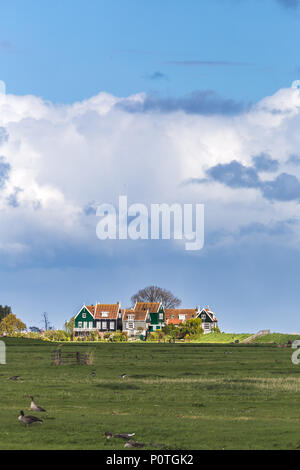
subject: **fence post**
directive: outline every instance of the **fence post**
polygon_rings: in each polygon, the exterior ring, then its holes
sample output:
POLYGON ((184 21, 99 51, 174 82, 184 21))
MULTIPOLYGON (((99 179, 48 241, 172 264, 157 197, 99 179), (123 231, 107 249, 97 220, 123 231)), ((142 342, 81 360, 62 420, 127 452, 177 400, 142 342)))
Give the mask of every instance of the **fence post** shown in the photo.
POLYGON ((76 352, 76 358, 77 364, 80 364, 80 353, 78 352, 76 352))

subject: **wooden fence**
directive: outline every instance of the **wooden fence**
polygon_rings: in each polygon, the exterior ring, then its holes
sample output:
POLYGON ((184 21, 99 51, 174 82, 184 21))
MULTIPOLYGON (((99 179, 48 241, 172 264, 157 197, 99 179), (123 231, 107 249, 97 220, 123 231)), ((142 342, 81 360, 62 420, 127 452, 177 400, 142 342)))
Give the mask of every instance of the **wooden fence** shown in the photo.
POLYGON ((91 353, 71 352, 65 352, 59 349, 52 352, 52 365, 70 365, 74 364, 81 365, 87 365, 92 364, 92 360, 91 353))

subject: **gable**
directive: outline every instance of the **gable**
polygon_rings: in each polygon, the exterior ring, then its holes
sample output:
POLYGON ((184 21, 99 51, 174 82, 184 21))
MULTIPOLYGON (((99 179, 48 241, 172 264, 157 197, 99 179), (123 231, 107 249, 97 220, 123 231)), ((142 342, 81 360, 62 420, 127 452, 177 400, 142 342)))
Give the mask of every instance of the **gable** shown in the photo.
POLYGON ((94 318, 89 309, 85 306, 83 306, 76 316, 75 318, 75 322, 76 324, 81 321, 82 322, 89 322, 94 320, 94 318))

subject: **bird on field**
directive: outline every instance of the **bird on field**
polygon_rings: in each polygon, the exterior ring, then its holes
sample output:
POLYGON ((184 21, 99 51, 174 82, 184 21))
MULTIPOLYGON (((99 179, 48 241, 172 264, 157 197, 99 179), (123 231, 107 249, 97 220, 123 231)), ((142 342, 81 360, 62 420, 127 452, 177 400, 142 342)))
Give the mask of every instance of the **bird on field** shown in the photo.
POLYGON ((124 373, 120 375, 119 378, 123 379, 128 376, 124 373))
POLYGON ((112 438, 119 438, 124 440, 128 440, 136 434, 134 433, 121 433, 113 434, 110 432, 105 432, 104 434, 104 438, 105 436, 106 440, 108 440, 112 438))
POLYGON ((24 415, 24 413, 22 409, 20 412, 20 417, 19 415, 18 420, 24 424, 26 426, 30 425, 34 423, 41 423, 44 421, 34 416, 28 415, 24 415))
POLYGON ((12 380, 18 380, 22 377, 15 375, 17 376, 13 376, 8 379, 12 380))
POLYGON ((35 411, 42 412, 46 412, 46 410, 40 406, 36 405, 34 401, 34 397, 31 395, 28 396, 32 399, 31 400, 30 410, 35 411))
POLYGON ((126 448, 141 448, 146 446, 146 444, 144 443, 139 442, 131 440, 130 440, 126 442, 124 446, 126 448))

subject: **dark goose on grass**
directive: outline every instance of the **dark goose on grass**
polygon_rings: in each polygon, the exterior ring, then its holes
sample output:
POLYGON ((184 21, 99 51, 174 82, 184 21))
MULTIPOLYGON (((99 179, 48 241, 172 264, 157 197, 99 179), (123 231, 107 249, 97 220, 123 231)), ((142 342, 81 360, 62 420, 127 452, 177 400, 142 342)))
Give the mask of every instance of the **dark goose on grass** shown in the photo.
POLYGON ((43 422, 41 419, 34 416, 28 415, 24 415, 24 413, 22 409, 20 412, 20 417, 19 415, 18 420, 24 424, 26 426, 30 425, 34 423, 41 423, 43 422))

